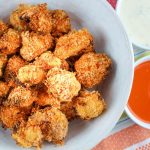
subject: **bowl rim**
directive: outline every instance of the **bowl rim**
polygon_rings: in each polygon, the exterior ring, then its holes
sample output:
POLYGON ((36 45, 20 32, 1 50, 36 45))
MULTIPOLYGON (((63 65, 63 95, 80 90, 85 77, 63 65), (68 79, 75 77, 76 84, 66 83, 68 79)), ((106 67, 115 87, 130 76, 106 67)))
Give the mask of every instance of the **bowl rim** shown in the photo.
MULTIPOLYGON (((129 37, 130 41, 136 46, 139 48, 141 48, 145 50, 150 51, 150 46, 144 46, 144 45, 139 43, 135 40, 129 37)), ((119 17, 122 16, 120 14, 122 2, 124 0, 118 0, 116 6, 116 12, 119 17)), ((125 26, 122 22, 123 25, 125 30, 127 30, 125 27, 125 26)))
MULTIPOLYGON (((134 115, 128 106, 129 105, 126 105, 125 110, 129 117, 137 124, 145 128, 150 129, 150 123, 147 123, 143 121, 134 115)), ((150 61, 150 55, 146 55, 148 56, 143 56, 145 57, 140 58, 136 61, 134 67, 135 65, 135 68, 141 64, 145 62, 146 62, 150 61)))

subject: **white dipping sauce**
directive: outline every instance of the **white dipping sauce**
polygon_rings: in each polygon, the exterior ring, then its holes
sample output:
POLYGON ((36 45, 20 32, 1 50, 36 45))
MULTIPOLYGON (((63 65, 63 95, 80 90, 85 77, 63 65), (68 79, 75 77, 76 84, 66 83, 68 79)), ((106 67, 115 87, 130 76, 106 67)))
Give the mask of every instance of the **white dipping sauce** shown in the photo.
POLYGON ((118 13, 124 25, 129 36, 129 37, 134 44, 141 47, 149 48, 150 51, 150 0, 120 0, 120 2, 118 6, 118 13))

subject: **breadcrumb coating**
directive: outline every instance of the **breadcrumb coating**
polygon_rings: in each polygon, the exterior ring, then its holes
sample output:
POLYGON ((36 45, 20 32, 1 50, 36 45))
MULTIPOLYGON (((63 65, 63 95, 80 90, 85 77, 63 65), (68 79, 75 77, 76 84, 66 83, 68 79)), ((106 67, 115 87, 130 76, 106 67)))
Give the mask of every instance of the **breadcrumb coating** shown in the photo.
POLYGON ((39 67, 46 71, 55 67, 61 68, 67 70, 69 70, 69 64, 64 60, 62 60, 55 56, 54 55, 52 52, 48 51, 44 53, 39 56, 33 63, 34 64, 39 67))
POLYGON ((71 29, 71 26, 70 19, 67 13, 63 10, 50 10, 50 14, 52 17, 52 24, 53 22, 52 26, 53 24, 52 29, 52 36, 57 37, 59 37, 63 35, 68 33, 71 29))
POLYGON ((48 88, 48 93, 53 95, 54 97, 58 98, 61 102, 64 101, 71 101, 71 99, 75 96, 77 96, 80 89, 81 89, 81 85, 80 84, 77 80, 74 73, 64 70, 63 70, 59 68, 53 68, 50 70, 49 71, 47 75, 46 84, 48 88))
POLYGON ((93 47, 93 38, 91 34, 89 33, 87 29, 83 28, 83 29, 77 31, 73 31, 68 34, 61 37, 57 40, 56 47, 54 53, 56 56, 62 59, 65 59, 70 57, 73 56, 84 53, 89 52, 89 49, 91 52, 91 48, 88 47, 93 47))
POLYGON ((0 22, 0 37, 8 28, 8 27, 1 19, 0 22))
POLYGON ((20 68, 18 72, 17 79, 18 77, 19 81, 25 84, 30 86, 33 85, 41 83, 45 78, 45 74, 46 75, 44 70, 43 70, 37 66, 30 64, 32 65, 26 65, 20 68))
POLYGON ((1 106, 0 109, 0 118, 3 125, 7 128, 13 129, 13 128, 17 127, 20 123, 26 119, 26 117, 25 112, 20 109, 20 108, 13 106, 1 106))
POLYGON ((112 63, 110 58, 105 54, 98 54, 90 52, 91 53, 87 53, 81 56, 80 59, 75 62, 75 66, 76 74, 77 74, 76 76, 80 83, 84 86, 88 88, 94 87, 93 86, 98 84, 105 78, 108 73, 109 67, 110 69, 111 63, 112 63))
POLYGON ((37 92, 33 90, 25 88, 21 86, 17 86, 19 87, 14 88, 10 93, 7 100, 3 103, 6 106, 15 106, 19 107, 24 108, 31 106, 33 102, 37 100, 37 92))
POLYGON ((4 68, 6 65, 8 58, 7 60, 7 55, 2 53, 0 53, 0 78, 3 76, 3 72, 4 68))
POLYGON ((17 52, 19 47, 21 46, 21 38, 19 32, 13 29, 9 28, 8 31, 3 34, 1 38, 0 36, 0 48, 1 52, 2 52, 8 55, 13 54, 17 52))
POLYGON ((42 54, 44 52, 53 47, 53 39, 51 35, 49 34, 41 35, 33 32, 25 31, 27 32, 22 32, 21 36, 22 38, 22 48, 20 50, 20 54, 25 60, 30 61, 34 59, 38 56, 42 54))
POLYGON ((90 92, 86 91, 82 91, 78 97, 76 99, 76 106, 75 104, 76 111, 79 117, 86 120, 89 120, 99 116, 100 115, 101 115, 106 106, 106 105, 103 98, 101 96, 99 92, 97 91, 90 92))
POLYGON ((4 76, 5 81, 8 83, 14 84, 16 83, 16 79, 18 72, 18 70, 26 64, 26 62, 19 56, 15 55, 13 56, 9 59, 5 69, 4 76))

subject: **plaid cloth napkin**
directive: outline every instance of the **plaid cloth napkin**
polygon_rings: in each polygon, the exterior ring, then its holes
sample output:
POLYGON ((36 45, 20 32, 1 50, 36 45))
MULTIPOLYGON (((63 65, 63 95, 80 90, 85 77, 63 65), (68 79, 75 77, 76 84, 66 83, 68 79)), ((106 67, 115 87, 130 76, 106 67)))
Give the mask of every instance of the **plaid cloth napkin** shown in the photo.
MULTIPOLYGON (((143 128, 137 125, 129 119, 125 113, 124 113, 118 122, 116 126, 108 136, 96 146, 92 149, 95 150, 150 150, 150 130, 143 128)), ((135 49, 134 51, 135 61, 138 59, 147 55, 150 55, 150 52, 146 52, 143 50, 137 50, 135 49)), ((114 9, 116 6, 117 0, 107 0, 112 6, 114 9)))

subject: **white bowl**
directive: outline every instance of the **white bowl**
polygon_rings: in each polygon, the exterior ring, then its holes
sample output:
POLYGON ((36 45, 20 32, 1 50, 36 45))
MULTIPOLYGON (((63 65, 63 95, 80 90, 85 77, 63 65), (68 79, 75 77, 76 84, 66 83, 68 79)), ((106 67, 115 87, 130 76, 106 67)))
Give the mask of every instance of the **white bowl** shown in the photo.
MULTIPOLYGON (((145 128, 150 129, 150 123, 145 123, 145 122, 141 120, 132 113, 128 107, 128 104, 125 108, 125 110, 129 117, 136 123, 141 126, 145 128)), ((141 64, 145 62, 150 61, 150 55, 146 56, 140 59, 135 62, 135 67, 136 67, 141 64)))
MULTIPOLYGON (((55 146, 51 144, 44 144, 43 149, 46 150, 89 150, 102 140, 106 135, 110 132, 117 122, 123 111, 127 102, 130 92, 132 84, 134 71, 134 59, 132 47, 124 30, 118 18, 113 10, 109 4, 104 0, 94 0, 90 1, 84 0, 76 0, 72 1, 66 0, 45 0, 44 2, 49 3, 49 8, 56 9, 62 9, 66 10, 69 14, 71 18, 74 28, 80 28, 84 27, 88 28, 93 35, 95 39, 95 49, 99 52, 104 52, 108 54, 112 58, 113 62, 113 67, 110 75, 104 83, 102 92, 107 104, 107 109, 104 114, 100 117, 91 121, 84 121, 76 120, 70 123, 70 127, 68 135, 64 146, 60 147, 55 146)), ((20 3, 43 3, 43 0, 16 0, 10 1, 0 0, 0 18, 6 18, 15 7, 20 3)), ((20 150, 21 148, 17 146, 8 133, 8 131, 0 130, 0 149, 10 150, 20 150)))
MULTIPOLYGON (((125 24, 124 25, 124 21, 121 15, 121 9, 123 5, 123 1, 126 1, 124 0, 118 0, 117 3, 116 7, 116 11, 118 15, 122 21, 123 24, 127 32, 128 30, 125 24)), ((130 37, 129 36, 131 43, 132 41, 133 45, 139 47, 137 48, 141 48, 145 50, 150 50, 150 47, 148 46, 146 46, 140 43, 134 39, 130 37)))

